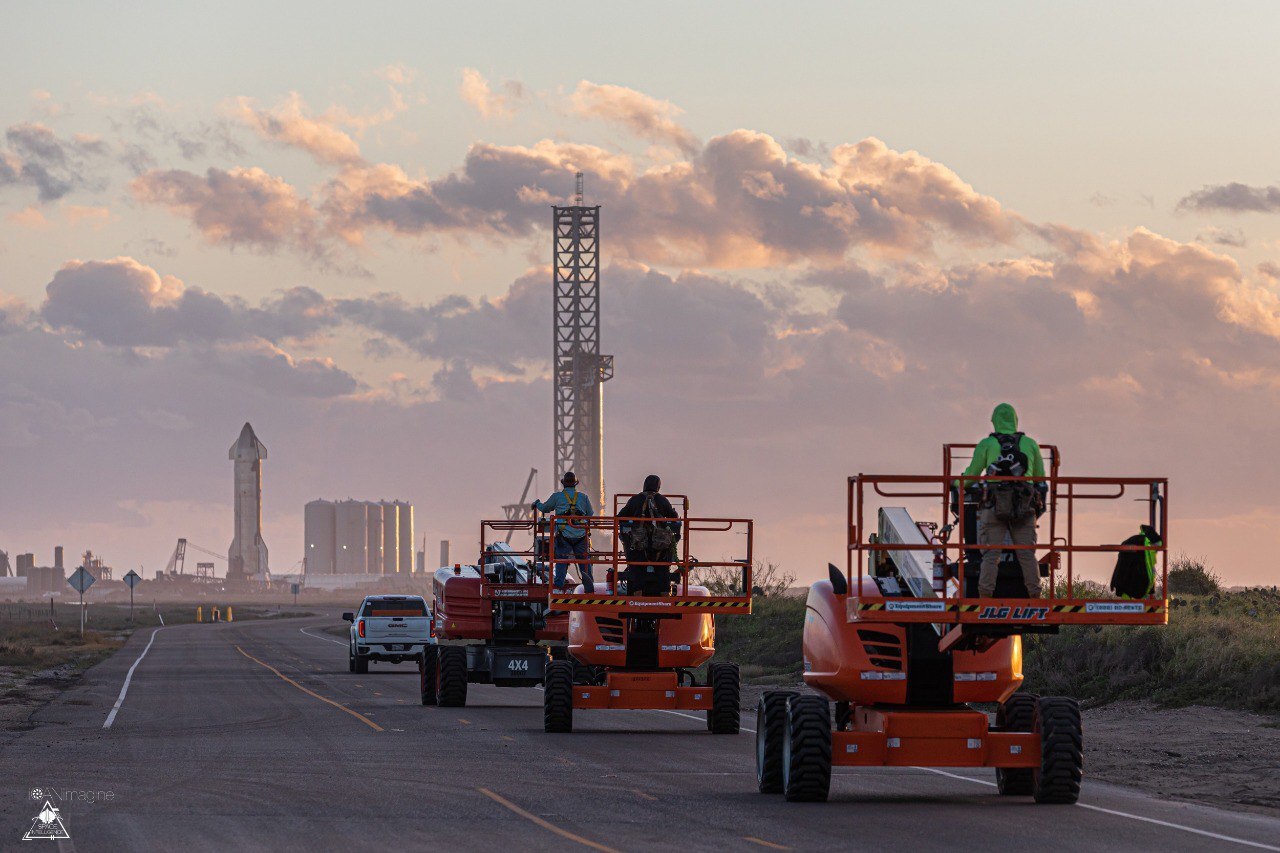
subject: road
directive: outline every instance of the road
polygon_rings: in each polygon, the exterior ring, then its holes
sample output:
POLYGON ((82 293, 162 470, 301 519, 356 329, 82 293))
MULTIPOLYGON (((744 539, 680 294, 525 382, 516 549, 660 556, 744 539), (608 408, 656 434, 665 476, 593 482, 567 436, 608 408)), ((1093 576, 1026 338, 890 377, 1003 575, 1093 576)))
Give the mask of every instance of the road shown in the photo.
MULTIPOLYGON (((62 850, 606 850, 914 849, 1131 850, 1280 849, 1280 820, 1154 799, 1131 790, 1088 781, 1079 806, 1042 806, 994 794, 991 772, 911 769, 837 769, 829 804, 793 804, 755 792, 753 735, 711 736, 702 720, 656 711, 579 711, 573 735, 548 735, 542 731, 540 691, 472 685, 466 709, 423 708, 418 702, 416 671, 409 666, 376 665, 367 676, 347 673, 345 644, 320 629, 337 621, 334 616, 181 626, 138 632, 122 650, 33 717, 33 729, 0 736, 0 849, 30 849, 20 840, 43 803, 32 799, 32 789, 54 790, 70 840, 59 843, 62 850), (103 727, 132 668, 129 686, 109 729, 103 727)), ((744 727, 754 728, 754 710, 744 714, 744 727)))

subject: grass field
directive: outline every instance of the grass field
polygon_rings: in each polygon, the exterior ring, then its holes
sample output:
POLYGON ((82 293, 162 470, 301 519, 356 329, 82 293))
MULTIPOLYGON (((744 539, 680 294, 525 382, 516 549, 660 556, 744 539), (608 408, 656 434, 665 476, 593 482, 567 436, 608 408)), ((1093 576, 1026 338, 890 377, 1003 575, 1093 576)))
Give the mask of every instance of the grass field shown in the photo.
MULTIPOLYGON (((1151 700, 1166 706, 1203 704, 1280 714, 1280 590, 1272 588, 1176 597, 1168 627, 1065 627, 1059 635, 1028 637, 1024 643, 1026 690, 1048 694, 1069 695, 1095 703, 1124 699, 1151 700)), ((744 682, 760 684, 791 683, 801 680, 804 601, 790 598, 757 598, 752 617, 718 617, 716 659, 741 664, 744 682)))
POLYGON ((1205 704, 1273 713, 1280 713, 1280 590, 1253 589, 1209 595, 1178 597, 1167 627, 1087 627, 1063 630, 1059 635, 1027 638, 1024 667, 1029 691, 1074 696, 1098 702, 1120 699, 1149 699, 1165 705, 1205 704))

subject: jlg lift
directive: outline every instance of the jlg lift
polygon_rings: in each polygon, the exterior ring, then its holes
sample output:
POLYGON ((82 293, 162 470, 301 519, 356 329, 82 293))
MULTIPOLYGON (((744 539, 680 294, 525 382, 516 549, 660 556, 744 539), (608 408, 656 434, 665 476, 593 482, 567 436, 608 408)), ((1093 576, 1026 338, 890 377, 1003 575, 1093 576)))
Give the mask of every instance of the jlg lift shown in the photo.
MULTIPOLYGON (((590 561, 598 577, 593 592, 553 590, 548 599, 553 609, 569 613, 569 661, 553 661, 548 668, 544 691, 544 727, 547 732, 571 732, 576 709, 645 709, 705 711, 710 732, 736 735, 740 726, 740 679, 737 665, 727 663, 711 663, 705 682, 699 683, 693 670, 714 656, 715 615, 750 614, 752 597, 752 520, 688 517, 688 499, 670 495, 673 505, 681 507, 678 519, 657 519, 659 523, 679 526, 680 537, 670 559, 628 560, 619 537, 629 524, 651 524, 652 518, 618 518, 618 504, 629 496, 616 496, 614 517, 570 518, 571 523, 611 537, 611 550, 592 554, 590 561), (728 569, 739 583, 734 594, 716 595, 690 578, 690 572, 728 569), (671 583, 647 589, 627 589, 627 569, 642 570, 649 566, 660 573, 670 569, 671 583)), ((552 517, 553 554, 556 519, 552 517)))
POLYGON ((757 767, 760 792, 783 793, 789 801, 822 801, 828 798, 832 766, 994 767, 1001 795, 1031 795, 1039 803, 1075 803, 1084 771, 1081 717, 1076 699, 1017 693, 1023 681, 1021 634, 1057 632, 1061 626, 1168 623, 1166 478, 1061 477, 1056 447, 1044 446, 1051 465, 1045 478, 957 477, 952 464, 971 454, 974 445, 946 445, 942 476, 859 476, 848 479, 848 566, 810 587, 803 636, 804 681, 822 696, 803 696, 794 691, 767 691, 757 707, 757 767), (1039 522, 1041 545, 977 544, 975 517, 983 490, 1007 481, 1047 483, 1046 512, 1039 522), (1075 555, 1156 551, 1160 565, 1156 591, 1142 600, 1081 597, 1075 571, 1075 555), (1077 503, 1096 510, 1103 501, 1146 504, 1144 518, 1115 520, 1148 523, 1163 539, 1153 546, 1077 544, 1077 503), (868 498, 936 501, 943 524, 915 522, 904 507, 879 507, 877 531, 868 534, 863 513, 868 498), (1013 551, 1036 547, 1044 597, 1029 600, 1013 551), (979 599, 976 585, 983 551, 1002 551, 996 597, 979 599), (999 703, 994 724, 973 703, 999 703), (834 728, 829 702, 835 700, 834 728))
POLYGON ((420 669, 421 704, 460 707, 466 704, 468 683, 488 683, 496 686, 531 687, 542 684, 553 651, 563 655, 569 621, 565 613, 549 613, 550 568, 545 559, 549 542, 545 520, 487 520, 481 522, 480 556, 476 565, 438 568, 433 583, 433 630, 437 645, 427 646, 420 669), (528 550, 517 551, 495 534, 505 534, 508 540, 512 533, 526 533, 533 540, 528 550))

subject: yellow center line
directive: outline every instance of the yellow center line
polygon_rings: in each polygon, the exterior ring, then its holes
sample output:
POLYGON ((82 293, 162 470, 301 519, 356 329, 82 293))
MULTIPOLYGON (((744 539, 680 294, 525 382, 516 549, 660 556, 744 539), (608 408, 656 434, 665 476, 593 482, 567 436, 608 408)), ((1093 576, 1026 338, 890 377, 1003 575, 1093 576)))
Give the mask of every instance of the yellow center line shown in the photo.
POLYGON ((510 802, 501 796, 486 788, 480 787, 478 791, 516 814, 561 837, 604 853, 619 853, 614 849, 590 840, 558 827, 510 802))
POLYGON ((354 717, 377 731, 385 731, 382 727, 365 716, 321 695, 314 692, 283 674, 278 670, 266 663, 249 654, 237 645, 236 648, 242 655, 267 669, 283 680, 305 693, 354 717))
POLYGON ((768 848, 778 850, 791 850, 791 847, 770 842, 754 837, 748 836, 744 836, 743 839, 749 842, 768 848))
POLYGON ((469 720, 458 718, 458 722, 465 725, 469 725, 471 724, 469 720))
POLYGON ((641 789, 636 788, 632 790, 635 794, 643 799, 650 801, 657 801, 658 798, 649 794, 641 789))

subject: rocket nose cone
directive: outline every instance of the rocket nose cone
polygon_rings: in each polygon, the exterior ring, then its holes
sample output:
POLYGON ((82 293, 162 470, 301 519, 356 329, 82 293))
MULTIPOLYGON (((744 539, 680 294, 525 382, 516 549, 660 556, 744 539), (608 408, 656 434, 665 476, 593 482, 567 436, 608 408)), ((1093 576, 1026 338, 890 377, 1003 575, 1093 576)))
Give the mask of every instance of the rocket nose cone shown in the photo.
POLYGON ((250 423, 246 422, 237 440, 231 447, 229 453, 229 459, 237 461, 267 459, 267 451, 264 444, 257 438, 250 423))

